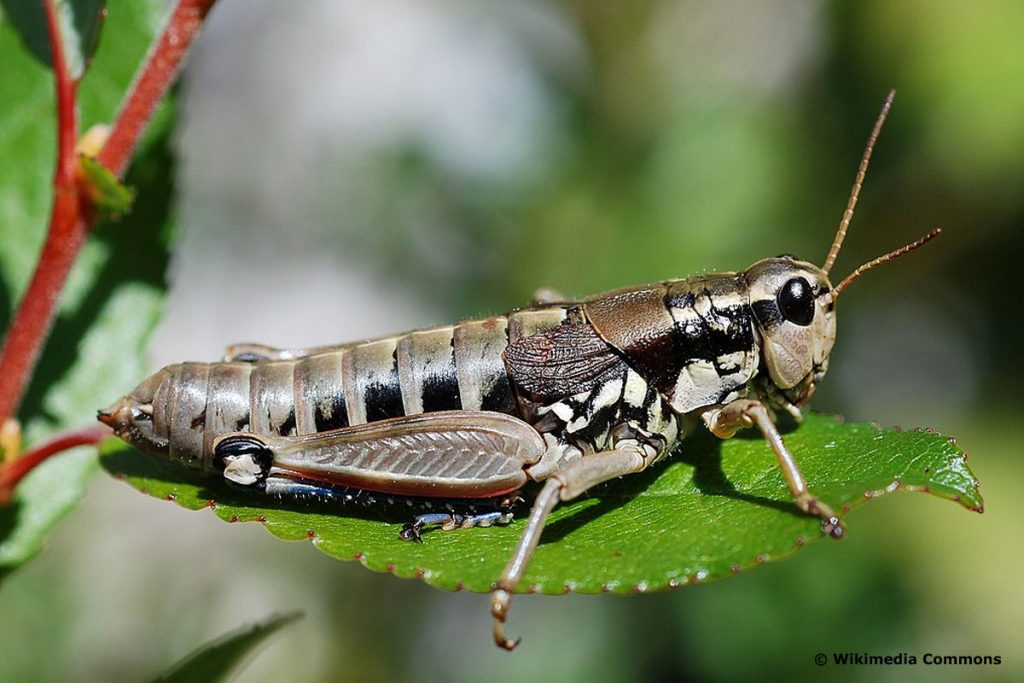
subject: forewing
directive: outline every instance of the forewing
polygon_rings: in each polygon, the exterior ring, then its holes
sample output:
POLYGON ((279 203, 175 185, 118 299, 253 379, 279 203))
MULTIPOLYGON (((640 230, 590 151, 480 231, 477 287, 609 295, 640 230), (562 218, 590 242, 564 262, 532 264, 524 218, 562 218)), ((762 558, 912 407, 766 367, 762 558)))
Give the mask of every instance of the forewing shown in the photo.
POLYGON ((541 400, 555 400, 587 391, 599 384, 621 377, 627 367, 624 361, 607 342, 600 338, 588 323, 558 325, 544 332, 517 339, 505 350, 505 362, 518 388, 541 400))

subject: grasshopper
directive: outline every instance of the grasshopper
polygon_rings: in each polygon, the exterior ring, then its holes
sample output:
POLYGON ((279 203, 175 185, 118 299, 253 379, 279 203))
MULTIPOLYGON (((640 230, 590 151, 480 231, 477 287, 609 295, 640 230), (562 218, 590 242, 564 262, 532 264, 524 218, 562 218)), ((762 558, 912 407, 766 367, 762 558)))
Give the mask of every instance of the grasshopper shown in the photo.
POLYGON ((117 435, 144 451, 227 481, 233 487, 274 498, 313 498, 324 503, 406 501, 420 511, 398 534, 404 540, 419 540, 427 527, 449 529, 509 523, 519 490, 530 482, 542 482, 519 543, 492 592, 493 637, 498 646, 511 650, 518 643, 504 634, 510 597, 521 580, 552 509, 603 482, 644 470, 663 458, 675 442, 703 423, 713 434, 726 439, 742 428, 757 427, 773 450, 798 509, 821 519, 822 532, 839 539, 845 530, 835 511, 813 494, 774 422, 779 410, 797 419, 825 374, 836 333, 835 305, 841 293, 865 271, 916 249, 939 234, 939 230, 862 265, 834 287, 828 278, 848 229, 877 137, 894 98, 890 92, 869 138, 837 233, 822 267, 788 256, 764 259, 742 271, 709 274, 626 288, 573 302, 548 295, 508 314, 366 341, 291 351, 248 343, 229 347, 221 363, 181 363, 161 369, 98 415, 117 435))

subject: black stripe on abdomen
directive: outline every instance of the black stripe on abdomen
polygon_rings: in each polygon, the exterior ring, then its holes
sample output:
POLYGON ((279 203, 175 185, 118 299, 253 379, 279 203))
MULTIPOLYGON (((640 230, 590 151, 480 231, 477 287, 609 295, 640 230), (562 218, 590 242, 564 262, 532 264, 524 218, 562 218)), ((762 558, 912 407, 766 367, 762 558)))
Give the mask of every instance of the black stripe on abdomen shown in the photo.
POLYGON ((355 345, 343 352, 342 373, 342 382, 349 422, 352 425, 405 415, 397 364, 397 338, 389 338, 355 345))
POLYGON ((455 371, 454 362, 446 372, 427 376, 422 383, 422 404, 424 412, 431 412, 449 410, 458 410, 462 408, 461 397, 458 382, 455 371))
POLYGON ((500 412, 510 414, 517 414, 516 404, 507 375, 496 376, 491 386, 483 395, 481 403, 480 410, 500 412))
POLYGON ((342 428, 348 426, 347 412, 343 394, 340 392, 324 397, 314 405, 314 432, 320 432, 342 428))
POLYGON ((396 351, 397 365, 404 410, 406 415, 447 410, 459 410, 463 408, 462 396, 456 371, 454 352, 454 328, 450 326, 433 329, 411 332, 398 339, 396 351))
POLYGON ((308 356, 295 361, 294 378, 294 395, 296 411, 296 433, 302 435, 346 427, 349 423, 342 377, 344 351, 335 351, 308 356))
POLYGON ((515 415, 517 411, 503 357, 504 352, 508 345, 508 320, 504 317, 494 317, 487 319, 468 321, 458 324, 455 328, 453 336, 454 364, 462 407, 466 410, 479 410, 500 412, 515 415))
POLYGON ((390 373, 385 376, 385 380, 370 382, 365 386, 363 398, 366 412, 366 421, 370 422, 395 417, 399 417, 405 415, 402 399, 402 392, 396 365, 393 365, 390 373))

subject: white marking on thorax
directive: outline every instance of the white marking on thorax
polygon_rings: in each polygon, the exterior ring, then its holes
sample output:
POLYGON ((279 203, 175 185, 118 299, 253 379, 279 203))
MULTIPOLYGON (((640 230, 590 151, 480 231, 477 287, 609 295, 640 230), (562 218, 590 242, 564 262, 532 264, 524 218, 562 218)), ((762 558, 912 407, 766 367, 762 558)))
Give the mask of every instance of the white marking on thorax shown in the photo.
POLYGON ((672 396, 672 405, 677 412, 685 413, 698 408, 716 403, 719 395, 724 388, 725 383, 719 375, 710 361, 694 361, 682 369, 678 376, 677 383, 672 396))
POLYGON ((631 369, 629 369, 626 376, 623 399, 628 405, 636 407, 642 406, 647 394, 648 386, 645 380, 639 375, 631 369))
POLYGON ((719 367, 728 375, 734 374, 741 371, 748 361, 749 352, 738 351, 736 352, 720 355, 717 359, 719 367))

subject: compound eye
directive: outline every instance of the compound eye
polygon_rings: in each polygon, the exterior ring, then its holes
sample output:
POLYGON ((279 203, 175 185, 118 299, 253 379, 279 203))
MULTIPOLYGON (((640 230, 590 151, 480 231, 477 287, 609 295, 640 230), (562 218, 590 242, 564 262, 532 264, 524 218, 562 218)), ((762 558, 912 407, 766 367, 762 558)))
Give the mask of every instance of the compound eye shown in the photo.
POLYGON ((782 315, 787 320, 801 326, 808 326, 814 318, 815 308, 814 296, 810 285, 804 277, 796 277, 788 280, 777 294, 777 304, 782 315))

